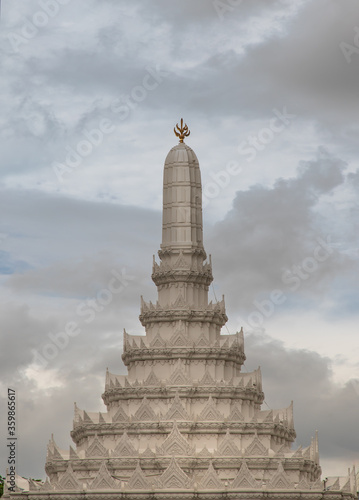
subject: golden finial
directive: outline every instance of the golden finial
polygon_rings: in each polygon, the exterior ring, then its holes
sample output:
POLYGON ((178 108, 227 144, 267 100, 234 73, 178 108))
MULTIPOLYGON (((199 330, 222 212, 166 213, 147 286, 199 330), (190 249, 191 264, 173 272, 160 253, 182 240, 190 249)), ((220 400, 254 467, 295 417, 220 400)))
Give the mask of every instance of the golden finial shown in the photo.
POLYGON ((190 134, 187 124, 183 124, 183 118, 181 118, 181 124, 180 128, 177 122, 175 129, 174 127, 174 132, 177 137, 179 137, 179 142, 182 143, 184 142, 184 138, 189 136, 190 134), (177 132, 176 130, 177 127, 177 132))

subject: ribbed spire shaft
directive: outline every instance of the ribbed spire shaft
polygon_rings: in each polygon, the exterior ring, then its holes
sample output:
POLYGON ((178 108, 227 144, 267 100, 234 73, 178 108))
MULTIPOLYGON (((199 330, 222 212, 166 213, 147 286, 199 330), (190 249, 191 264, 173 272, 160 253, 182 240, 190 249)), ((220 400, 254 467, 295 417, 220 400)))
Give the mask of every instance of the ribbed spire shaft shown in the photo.
POLYGON ((163 225, 161 250, 192 250, 203 249, 202 201, 201 177, 198 160, 193 150, 184 143, 181 143, 171 149, 166 159, 164 169, 163 192, 163 225))

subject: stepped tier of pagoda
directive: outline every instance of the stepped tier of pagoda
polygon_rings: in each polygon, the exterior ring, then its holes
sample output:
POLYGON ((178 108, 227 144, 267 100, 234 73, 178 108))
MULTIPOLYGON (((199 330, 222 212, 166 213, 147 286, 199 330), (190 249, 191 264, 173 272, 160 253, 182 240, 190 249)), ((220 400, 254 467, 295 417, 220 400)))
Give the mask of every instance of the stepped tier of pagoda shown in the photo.
POLYGON ((214 303, 208 301, 209 287, 213 279, 211 262, 203 247, 201 177, 197 156, 183 141, 186 130, 182 122, 179 131, 180 143, 170 150, 165 162, 163 188, 163 232, 158 264, 154 258, 152 278, 159 292, 156 304, 142 300, 140 320, 145 329, 145 335, 123 334, 123 361, 128 371, 128 375, 117 375, 107 372, 103 399, 108 411, 101 413, 89 413, 76 407, 71 435, 75 445, 67 452, 61 451, 52 438, 48 447, 46 470, 49 479, 41 487, 31 483, 28 498, 65 499, 174 498, 307 498, 311 500, 329 497, 354 499, 356 490, 354 470, 344 479, 329 480, 324 492, 319 460, 317 435, 308 447, 291 449, 296 436, 293 421, 293 406, 278 410, 261 409, 264 398, 260 368, 248 374, 241 371, 245 359, 243 332, 221 335, 221 329, 227 320, 224 299, 214 303))

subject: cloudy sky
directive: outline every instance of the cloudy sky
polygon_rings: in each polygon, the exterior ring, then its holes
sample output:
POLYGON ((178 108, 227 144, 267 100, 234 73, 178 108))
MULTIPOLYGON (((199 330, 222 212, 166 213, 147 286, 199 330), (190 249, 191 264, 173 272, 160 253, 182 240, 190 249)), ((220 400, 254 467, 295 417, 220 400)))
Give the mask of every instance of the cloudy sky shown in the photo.
POLYGON ((166 152, 178 142, 171 130, 182 115, 192 131, 187 143, 195 150, 201 165, 204 198, 205 246, 212 257, 215 280, 210 298, 226 296, 229 332, 245 327, 246 371, 261 365, 266 402, 271 407, 285 407, 293 398, 298 445, 307 446, 316 428, 319 432, 321 463, 325 475, 344 474, 354 462, 359 466, 359 329, 359 147, 358 143, 359 15, 357 0, 71 0, 2 0, 1 26, 0 141, 1 174, 0 279, 1 339, 1 472, 7 465, 5 416, 7 387, 17 389, 18 473, 43 479, 47 442, 53 432, 58 445, 65 450, 71 442, 73 402, 90 411, 105 410, 101 399, 106 366, 114 373, 126 373, 121 360, 123 328, 137 334, 143 331, 138 319, 140 295, 155 301, 157 291, 150 279, 152 258, 159 248, 161 234, 162 172, 166 152), (115 276, 120 291, 111 297, 104 291, 115 276), (77 335, 64 335, 65 329, 77 335))

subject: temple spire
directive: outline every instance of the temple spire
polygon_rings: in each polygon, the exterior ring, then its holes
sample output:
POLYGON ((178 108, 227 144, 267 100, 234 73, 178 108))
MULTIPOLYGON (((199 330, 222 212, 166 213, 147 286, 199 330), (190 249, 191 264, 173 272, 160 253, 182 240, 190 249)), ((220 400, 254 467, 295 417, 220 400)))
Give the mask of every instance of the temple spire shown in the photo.
MULTIPOLYGON (((48 497, 58 500, 76 500, 82 496, 89 500, 101 498, 135 500, 148 498, 164 500, 224 498, 241 500, 251 498, 274 500, 299 498, 303 500, 326 499, 357 500, 354 470, 346 479, 331 478, 323 493, 320 472, 317 437, 307 449, 292 450, 291 445, 296 436, 293 426, 292 404, 288 408, 261 410, 264 400, 260 369, 242 374, 241 368, 245 360, 243 330, 234 334, 222 334, 221 329, 227 320, 224 301, 208 302, 208 290, 213 278, 210 259, 206 262, 202 239, 201 182, 198 160, 191 148, 181 142, 168 153, 164 168, 163 237, 158 264, 154 259, 152 277, 158 291, 158 300, 154 303, 141 300, 140 320, 145 329, 145 335, 131 335, 124 330, 122 358, 128 370, 127 374, 117 375, 107 372, 103 399, 107 407, 107 413, 89 412, 75 407, 74 427, 71 435, 77 450, 70 449, 70 453, 62 452, 53 440, 49 443, 46 469, 51 481, 39 486, 32 482, 33 491, 7 495, 7 500, 31 500, 48 497)), ((187 136, 181 121, 182 136, 187 136)))

